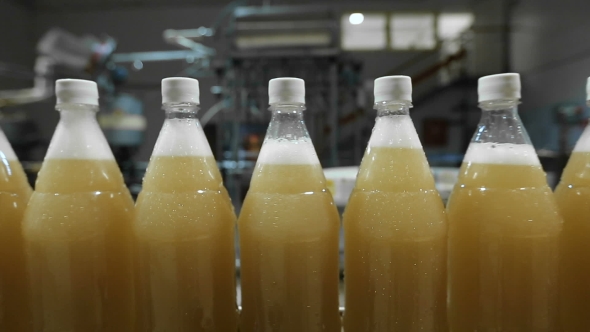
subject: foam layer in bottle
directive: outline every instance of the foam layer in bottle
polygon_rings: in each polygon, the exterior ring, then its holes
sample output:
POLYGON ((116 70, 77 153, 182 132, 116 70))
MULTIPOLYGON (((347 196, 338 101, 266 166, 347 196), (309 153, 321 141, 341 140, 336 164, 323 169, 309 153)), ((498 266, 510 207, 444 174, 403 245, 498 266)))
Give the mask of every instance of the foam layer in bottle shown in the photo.
POLYGON ((290 165, 319 165, 319 160, 312 142, 308 139, 291 140, 279 139, 267 139, 264 143, 258 158, 258 163, 265 164, 290 165))
POLYGON ((105 160, 114 159, 112 152, 97 122, 95 112, 90 110, 62 110, 61 117, 47 152, 45 159, 60 159, 105 160))
POLYGON ((406 115, 394 115, 390 116, 382 116, 377 118, 369 144, 370 147, 379 147, 402 148, 421 149, 422 147, 412 121, 410 117, 406 115))
POLYGON ((212 156, 212 152, 200 124, 197 119, 167 119, 164 123, 161 132, 157 141, 153 152, 153 156, 190 156, 205 157, 212 156))
POLYGON ((471 143, 467 151, 464 159, 464 163, 491 164, 520 165, 540 165, 539 159, 533 146, 529 144, 495 143, 471 143))

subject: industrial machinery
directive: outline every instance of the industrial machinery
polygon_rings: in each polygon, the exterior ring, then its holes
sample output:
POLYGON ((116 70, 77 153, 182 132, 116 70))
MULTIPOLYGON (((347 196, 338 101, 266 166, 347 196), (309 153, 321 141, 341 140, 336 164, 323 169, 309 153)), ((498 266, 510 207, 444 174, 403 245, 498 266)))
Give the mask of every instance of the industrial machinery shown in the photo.
MULTIPOLYGON (((33 74, 23 74, 24 78, 32 77, 34 84, 32 88, 14 90, 0 91, 0 109, 5 109, 0 115, 0 123, 20 158, 25 161, 39 159, 31 151, 39 148, 46 149, 46 143, 41 139, 34 120, 24 111, 19 110, 18 106, 44 100, 53 96, 53 87, 55 79, 65 76, 80 77, 97 81, 102 97, 102 110, 99 114, 99 120, 118 162, 126 175, 127 184, 142 180, 135 175, 132 157, 143 142, 143 133, 146 127, 146 121, 143 115, 143 107, 141 101, 131 95, 122 93, 121 89, 128 76, 125 67, 115 65, 109 60, 116 47, 116 43, 113 38, 106 36, 99 38, 92 36, 78 37, 66 31, 56 28, 49 31, 41 38, 37 45, 38 56, 36 60, 33 74)), ((30 173, 36 171, 38 167, 37 163, 25 163, 25 167, 30 173)))
POLYGON ((334 10, 324 6, 276 6, 246 7, 240 6, 244 1, 236 1, 226 7, 212 26, 185 30, 165 30, 162 36, 167 42, 178 46, 183 50, 127 53, 114 53, 109 59, 115 64, 130 64, 134 66, 155 61, 184 61, 189 65, 179 74, 196 78, 215 75, 218 83, 211 90, 218 102, 202 112, 201 120, 206 132, 212 133, 209 139, 220 166, 225 175, 225 183, 235 202, 240 202, 245 194, 270 115, 266 110, 268 106, 267 83, 271 78, 289 76, 303 78, 306 83, 308 110, 305 114, 309 130, 323 165, 359 164, 371 128, 365 124, 365 93, 360 80, 361 64, 339 48, 340 29, 339 16, 334 10), (354 147, 348 155, 340 155, 338 146, 345 145, 354 147), (222 42, 222 51, 206 45, 222 42))
MULTIPOLYGON (((94 79, 99 85, 102 97, 100 122, 126 176, 128 185, 140 184, 143 164, 134 163, 134 156, 142 142, 146 125, 141 101, 127 92, 131 90, 127 77, 152 62, 177 61, 185 63, 181 72, 172 72, 168 76, 214 77, 217 83, 208 91, 215 96, 217 102, 200 112, 201 121, 225 178, 226 185, 235 202, 240 202, 249 182, 251 174, 270 114, 264 110, 268 107, 267 84, 270 78, 285 76, 301 77, 306 81, 307 103, 306 122, 323 165, 329 167, 359 165, 373 122, 366 110, 371 108, 370 87, 366 88, 361 80, 362 64, 350 53, 341 49, 341 13, 332 7, 312 5, 298 6, 243 6, 247 1, 237 0, 226 6, 211 26, 184 30, 164 30, 162 39, 179 49, 126 53, 118 53, 115 39, 108 36, 96 37, 92 36, 78 37, 62 30, 50 30, 40 41, 38 47, 39 56, 35 69, 35 84, 33 88, 14 91, 0 91, 0 107, 35 102, 51 96, 53 81, 65 73, 69 76, 94 79)), ((442 85, 454 82, 464 74, 466 52, 462 43, 442 47, 437 51, 423 53, 395 68, 396 74, 407 74, 413 77, 417 95, 426 97, 442 85)), ((202 85, 202 95, 208 93, 206 87, 202 85)))

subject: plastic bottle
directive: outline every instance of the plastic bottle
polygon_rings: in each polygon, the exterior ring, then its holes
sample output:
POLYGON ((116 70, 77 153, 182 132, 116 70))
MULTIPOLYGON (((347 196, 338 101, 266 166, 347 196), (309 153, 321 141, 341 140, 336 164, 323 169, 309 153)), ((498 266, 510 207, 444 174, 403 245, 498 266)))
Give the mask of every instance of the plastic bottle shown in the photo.
POLYGON ((305 91, 303 80, 295 78, 279 78, 269 81, 269 93, 272 117, 264 142, 259 155, 248 192, 238 221, 240 237, 242 304, 240 332, 289 332, 314 331, 340 332, 340 319, 338 310, 339 254, 338 244, 339 228, 339 216, 330 193, 326 190, 326 182, 317 156, 303 120, 305 91))
MULTIPOLYGON (((564 220, 562 235, 560 243, 560 296, 561 322, 564 332, 583 331, 590 331, 590 276, 590 222, 589 218, 590 214, 590 127, 587 126, 578 141, 563 172, 560 182, 555 191, 555 196, 562 216, 564 220)), ((587 86, 587 99, 590 106, 590 77, 587 86)))
POLYGON ((230 199, 223 185, 221 176, 209 145, 197 117, 199 101, 199 84, 197 80, 188 78, 167 78, 162 81, 163 107, 166 117, 147 169, 143 184, 143 189, 137 200, 135 230, 138 241, 139 255, 139 304, 141 311, 141 331, 237 331, 236 284, 234 236, 236 219, 230 199))
POLYGON ((449 321, 451 332, 474 331, 526 331, 545 332, 558 331, 558 241, 562 223, 556 204, 535 151, 517 113, 517 107, 520 97, 520 79, 518 74, 500 74, 480 78, 478 84, 479 103, 483 111, 479 125, 465 156, 458 180, 448 201, 449 237, 449 321))
POLYGON ((375 126, 359 171, 356 184, 345 211, 343 223, 345 233, 345 278, 346 310, 344 316, 344 331, 370 331, 377 332, 446 331, 446 236, 447 228, 445 211, 421 144, 409 114, 412 90, 411 79, 406 76, 389 76, 375 79, 375 107, 378 112, 375 126))
POLYGON ((9 331, 13 332, 32 331, 32 321, 28 283, 28 277, 22 232, 22 223, 24 211, 32 191, 22 167, 1 128, 0 129, 0 331, 9 331))
POLYGON ((134 215, 133 201, 125 185, 112 153, 96 120, 98 108, 98 91, 95 83, 90 81, 65 79, 56 81, 57 109, 60 113, 60 119, 50 144, 36 182, 36 187, 25 212, 23 228, 30 272, 35 330, 47 332, 130 331, 134 330, 133 253, 132 223, 134 215))

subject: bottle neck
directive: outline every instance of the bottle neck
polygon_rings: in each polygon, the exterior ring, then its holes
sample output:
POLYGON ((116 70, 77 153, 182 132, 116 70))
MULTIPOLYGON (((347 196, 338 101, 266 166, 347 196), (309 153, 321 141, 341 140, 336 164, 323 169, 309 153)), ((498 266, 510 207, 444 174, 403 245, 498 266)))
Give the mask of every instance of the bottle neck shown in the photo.
POLYGON ((166 119, 197 119, 197 113, 199 109, 198 105, 193 103, 170 103, 162 105, 165 112, 166 119))
POLYGON ((526 131, 518 114, 518 100, 497 100, 495 101, 488 101, 480 103, 480 107, 482 110, 482 115, 472 142, 483 143, 502 143, 525 144, 532 144, 526 131))
POLYGON ((56 110, 60 112, 60 121, 62 122, 69 123, 81 121, 92 121, 96 122, 96 114, 100 108, 96 105, 80 104, 60 104, 56 106, 56 110))
POLYGON ((305 110, 305 106, 301 104, 274 104, 269 109, 272 113, 272 115, 265 139, 278 139, 297 140, 309 138, 309 134, 305 125, 303 115, 303 111, 305 110))
POLYGON ((390 101, 375 104, 375 109, 377 109, 377 116, 368 146, 369 149, 380 147, 421 149, 422 147, 414 126, 409 114, 409 109, 412 106, 410 102, 402 101, 390 101))
POLYGON ((380 117, 395 115, 404 115, 409 116, 409 111, 412 106, 411 102, 405 101, 387 101, 383 102, 375 103, 374 107, 377 111, 377 116, 380 117))
POLYGON ((166 119, 163 124, 152 154, 153 157, 164 156, 205 157, 212 157, 212 152, 197 116, 198 106, 195 104, 188 104, 165 104, 163 108, 165 111, 166 119))
POLYGON ((479 103, 479 107, 484 111, 492 111, 496 110, 497 111, 512 110, 517 111, 517 108, 520 103, 519 99, 501 99, 497 100, 493 100, 485 101, 479 103))

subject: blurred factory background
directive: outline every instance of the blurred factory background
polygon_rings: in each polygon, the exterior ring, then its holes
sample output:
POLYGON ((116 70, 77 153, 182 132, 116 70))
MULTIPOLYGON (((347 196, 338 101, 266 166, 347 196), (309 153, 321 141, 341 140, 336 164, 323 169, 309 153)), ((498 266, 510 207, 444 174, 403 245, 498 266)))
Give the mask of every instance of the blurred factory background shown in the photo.
MULTIPOLYGON (((307 104, 306 121, 324 168, 359 165, 374 122, 372 81, 381 75, 411 75, 414 86, 414 108, 411 114, 441 190, 449 189, 479 118, 475 81, 483 75, 514 71, 522 74, 523 100, 521 115, 553 185, 560 173, 570 150, 587 122, 584 82, 590 74, 590 47, 584 42, 590 28, 586 13, 590 4, 574 0, 388 0, 384 1, 310 0, 223 1, 217 0, 0 0, 0 123, 33 180, 59 117, 54 109, 53 83, 58 78, 83 78, 97 81, 101 90, 100 122, 134 194, 140 190, 141 179, 165 115, 161 108, 160 79, 180 75, 199 79, 201 86, 201 121, 235 202, 242 201, 269 119, 267 85, 268 79, 287 75, 306 80, 307 104)), ((355 168, 328 170, 332 186, 351 187, 355 168)))

